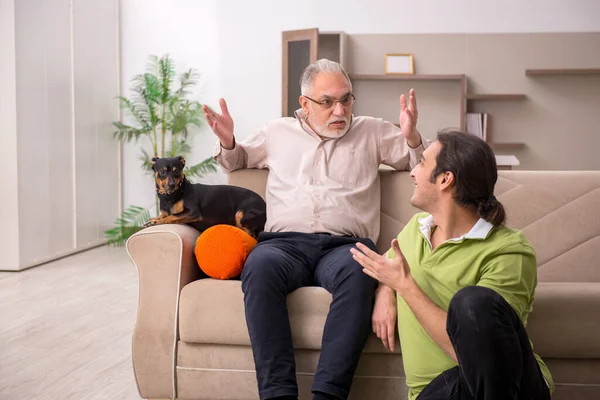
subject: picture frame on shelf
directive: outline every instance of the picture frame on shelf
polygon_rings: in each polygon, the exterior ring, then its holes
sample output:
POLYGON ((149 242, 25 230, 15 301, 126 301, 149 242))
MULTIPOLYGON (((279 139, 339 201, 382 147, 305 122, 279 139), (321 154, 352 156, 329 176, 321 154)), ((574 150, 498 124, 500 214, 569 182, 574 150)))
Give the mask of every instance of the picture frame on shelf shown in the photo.
POLYGON ((408 74, 414 74, 414 59, 412 54, 399 54, 394 53, 390 54, 385 54, 385 75, 408 74))

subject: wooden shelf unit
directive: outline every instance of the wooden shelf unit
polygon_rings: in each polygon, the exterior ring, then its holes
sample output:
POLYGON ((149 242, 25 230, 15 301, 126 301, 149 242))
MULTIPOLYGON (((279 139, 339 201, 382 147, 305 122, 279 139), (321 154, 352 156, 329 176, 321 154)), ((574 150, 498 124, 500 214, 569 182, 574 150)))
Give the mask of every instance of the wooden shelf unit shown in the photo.
POLYGON ((513 142, 488 142, 488 143, 492 149, 497 150, 518 150, 523 149, 526 147, 525 143, 513 142))
POLYGON ((451 80, 460 81, 466 78, 464 74, 455 74, 439 75, 435 74, 427 75, 409 74, 403 75, 397 74, 399 75, 387 74, 389 75, 381 74, 355 74, 350 76, 350 80, 451 80))
POLYGON ((523 100, 527 99, 527 95, 523 94, 479 94, 471 93, 466 95, 467 100, 500 101, 523 100))
POLYGON ((568 75, 600 75, 600 68, 569 68, 565 69, 525 69, 525 76, 545 76, 568 75))

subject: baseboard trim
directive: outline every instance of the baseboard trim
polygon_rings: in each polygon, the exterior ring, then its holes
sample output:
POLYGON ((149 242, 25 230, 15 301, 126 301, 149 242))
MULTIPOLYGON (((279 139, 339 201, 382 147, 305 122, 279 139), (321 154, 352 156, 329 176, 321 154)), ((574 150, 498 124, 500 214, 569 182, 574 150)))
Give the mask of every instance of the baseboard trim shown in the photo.
POLYGON ((93 243, 87 246, 84 246, 78 249, 65 252, 58 255, 53 256, 40 259, 34 263, 22 266, 18 269, 9 269, 5 266, 0 266, 0 272, 19 272, 44 265, 70 256, 90 250, 96 248, 101 247, 107 244, 107 240, 101 240, 101 241, 93 243))

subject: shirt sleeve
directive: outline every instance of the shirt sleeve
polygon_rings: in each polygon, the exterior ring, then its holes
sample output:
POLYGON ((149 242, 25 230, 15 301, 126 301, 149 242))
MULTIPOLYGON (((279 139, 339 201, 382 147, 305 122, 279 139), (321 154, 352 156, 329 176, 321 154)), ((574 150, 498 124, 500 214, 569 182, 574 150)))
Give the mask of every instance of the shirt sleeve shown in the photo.
POLYGON ((482 274, 476 286, 486 287, 495 291, 503 297, 515 310, 523 321, 530 311, 531 304, 537 282, 536 258, 532 248, 522 245, 511 245, 495 256, 482 266, 482 274))
POLYGON ((414 149, 410 147, 403 136, 400 128, 388 121, 383 121, 379 131, 379 136, 380 142, 379 146, 380 158, 380 163, 387 165, 397 170, 411 170, 419 163, 422 152, 430 145, 431 141, 425 138, 419 133, 421 140, 421 144, 414 149))
POLYGON ((266 136, 266 127, 256 131, 242 142, 235 142, 234 148, 230 150, 224 149, 221 145, 219 141, 217 141, 214 152, 213 157, 223 169, 227 173, 236 170, 246 168, 266 168, 268 165, 267 159, 266 136))

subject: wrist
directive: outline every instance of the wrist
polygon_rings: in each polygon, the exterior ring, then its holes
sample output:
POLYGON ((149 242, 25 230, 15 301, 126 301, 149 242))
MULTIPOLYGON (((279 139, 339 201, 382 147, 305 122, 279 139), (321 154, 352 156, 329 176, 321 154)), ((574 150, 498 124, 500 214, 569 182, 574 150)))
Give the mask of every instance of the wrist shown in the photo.
POLYGON ((376 291, 379 293, 383 293, 390 294, 395 296, 396 292, 395 289, 382 283, 380 283, 377 288, 376 291))
POLYGON ((415 289, 418 287, 412 275, 408 274, 408 276, 404 277, 402 281, 398 282, 394 285, 394 289, 398 295, 405 299, 415 293, 415 289))
POLYGON ((232 142, 225 143, 227 142, 220 141, 220 144, 223 149, 227 150, 231 150, 235 148, 235 137, 230 141, 232 142))
POLYGON ((420 134, 417 132, 415 132, 406 138, 407 143, 410 148, 414 149, 420 146, 422 143, 420 134))

